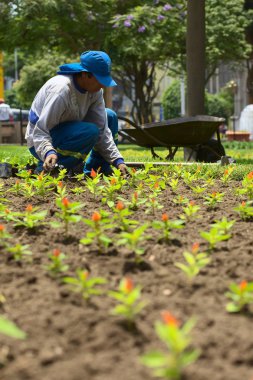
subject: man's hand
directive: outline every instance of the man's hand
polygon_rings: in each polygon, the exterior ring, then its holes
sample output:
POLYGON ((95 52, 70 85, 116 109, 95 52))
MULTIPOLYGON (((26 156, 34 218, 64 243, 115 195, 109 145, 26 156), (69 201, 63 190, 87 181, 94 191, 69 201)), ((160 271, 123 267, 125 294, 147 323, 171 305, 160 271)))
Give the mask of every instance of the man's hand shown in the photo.
POLYGON ((122 163, 120 165, 119 163, 118 169, 122 172, 120 173, 124 176, 122 177, 127 177, 129 174, 127 166, 123 163, 122 163))
POLYGON ((46 158, 44 162, 43 167, 46 171, 51 171, 54 167, 57 161, 57 155, 52 153, 53 154, 49 154, 46 158))

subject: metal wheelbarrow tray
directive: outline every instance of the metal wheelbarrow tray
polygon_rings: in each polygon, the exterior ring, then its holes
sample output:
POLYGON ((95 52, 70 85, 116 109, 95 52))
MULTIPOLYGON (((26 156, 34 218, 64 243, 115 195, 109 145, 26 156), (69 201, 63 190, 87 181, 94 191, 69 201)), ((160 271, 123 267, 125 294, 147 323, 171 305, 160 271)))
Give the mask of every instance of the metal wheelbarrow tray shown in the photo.
POLYGON ((173 159, 178 147, 189 147, 196 150, 201 146, 203 147, 211 138, 216 133, 217 135, 217 139, 220 143, 219 126, 224 122, 223 118, 209 116, 205 116, 183 117, 161 121, 162 122, 149 123, 139 126, 132 121, 124 117, 119 116, 119 119, 123 120, 129 123, 132 127, 123 128, 119 133, 130 141, 140 146, 151 148, 153 157, 158 157, 154 152, 153 148, 158 147, 168 147, 170 154, 166 157, 169 159, 173 159), (174 147, 174 151, 171 149, 174 147))

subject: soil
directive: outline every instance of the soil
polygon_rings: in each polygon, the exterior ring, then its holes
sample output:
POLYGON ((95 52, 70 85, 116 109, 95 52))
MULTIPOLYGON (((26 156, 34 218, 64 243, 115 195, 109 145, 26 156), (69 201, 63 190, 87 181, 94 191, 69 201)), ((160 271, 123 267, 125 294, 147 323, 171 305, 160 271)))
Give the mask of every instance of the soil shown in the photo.
MULTIPOLYGON (((242 200, 234 193, 241 183, 233 181, 226 187, 218 179, 207 191, 225 192, 224 200, 214 210, 203 204, 203 195, 195 195, 182 181, 175 194, 168 185, 159 195, 159 201, 165 207, 154 215, 145 213, 146 205, 142 205, 131 217, 141 223, 161 219, 161 214, 167 212, 171 219, 178 219, 183 207, 172 202, 176 195, 180 194, 202 206, 197 218, 187 223, 183 229, 174 231, 170 243, 158 241, 159 231, 149 228, 150 239, 141 244, 145 249, 142 264, 136 265, 131 251, 126 247, 111 246, 105 254, 98 253, 97 245, 85 246, 78 243, 87 234, 88 226, 81 222, 71 225, 68 237, 64 233, 64 229, 52 229, 48 224, 33 231, 13 227, 13 223, 5 223, 13 243, 29 244, 33 254, 33 262, 17 262, 6 252, 0 256, 0 293, 6 298, 6 302, 0 305, 0 314, 4 314, 28 334, 26 340, 17 340, 1 335, 0 348, 0 380, 149 380, 154 379, 152 372, 140 362, 140 356, 154 349, 166 352, 166 347, 157 337, 154 328, 154 322, 161 319, 161 311, 168 310, 183 323, 192 317, 196 317, 196 324, 192 332, 192 346, 201 350, 200 357, 196 362, 185 369, 182 380, 251 380, 253 376, 253 338, 252 332, 253 310, 236 314, 228 314, 225 309, 228 299, 224 296, 231 282, 253 281, 253 245, 252 222, 242 221, 233 209, 242 200), (142 298, 149 302, 136 321, 135 326, 129 328, 122 317, 110 315, 110 311, 115 305, 115 301, 107 295, 93 297, 87 302, 80 294, 72 292, 69 286, 61 281, 61 277, 53 278, 44 267, 49 263, 48 256, 56 247, 67 255, 68 271, 63 275, 74 276, 77 268, 90 270, 90 277, 104 277, 107 281, 104 290, 116 290, 123 276, 127 276, 142 287, 142 298), (183 261, 182 252, 190 250, 193 242, 200 241, 201 251, 207 250, 207 243, 199 236, 199 231, 208 231, 212 222, 219 220, 224 216, 237 221, 232 229, 232 238, 218 244, 211 256, 211 261, 192 282, 173 264, 177 261, 183 261)), ((70 201, 79 201, 86 204, 81 213, 86 218, 90 218, 94 210, 109 209, 93 198, 87 190, 79 195, 74 195, 69 190, 77 185, 68 181, 67 186, 70 201)), ((50 193, 44 197, 36 196, 32 198, 32 205, 49 211, 45 222, 56 220, 54 195, 50 193)), ((24 209, 31 200, 8 192, 9 208, 16 211, 24 209)), ((12 178, 4 181, 4 193, 16 180, 12 178)), ((128 199, 134 191, 126 187, 121 195, 128 199)), ((113 229, 108 233, 117 240, 119 236, 119 229, 113 229)))

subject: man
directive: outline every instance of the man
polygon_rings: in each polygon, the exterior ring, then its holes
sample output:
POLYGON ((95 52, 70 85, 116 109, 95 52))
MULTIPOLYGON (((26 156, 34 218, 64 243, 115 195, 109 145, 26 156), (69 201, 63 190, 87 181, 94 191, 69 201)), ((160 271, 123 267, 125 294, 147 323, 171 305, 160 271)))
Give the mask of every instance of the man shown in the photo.
POLYGON ((4 102, 6 101, 2 98, 0 98, 0 121, 13 121, 13 114, 11 109, 9 105, 4 102))
POLYGON ((121 155, 117 148, 118 123, 116 114, 111 110, 105 108, 102 88, 116 86, 116 82, 111 78, 111 58, 103 51, 86 51, 80 55, 80 63, 73 63, 61 65, 57 75, 47 81, 37 94, 31 106, 26 134, 27 143, 31 154, 39 160, 36 172, 37 174, 43 170, 49 171, 53 169, 56 163, 73 170, 83 162, 90 151, 90 155, 83 168, 84 174, 89 176, 91 169, 98 170, 106 175, 112 174, 111 164, 120 169, 123 175, 127 174, 127 168, 121 155))

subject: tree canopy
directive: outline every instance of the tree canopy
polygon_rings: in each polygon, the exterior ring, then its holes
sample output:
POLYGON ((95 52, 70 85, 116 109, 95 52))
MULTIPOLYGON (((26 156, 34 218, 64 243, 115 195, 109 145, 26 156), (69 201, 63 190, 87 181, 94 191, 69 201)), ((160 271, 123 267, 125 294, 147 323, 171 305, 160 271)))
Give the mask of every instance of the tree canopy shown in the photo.
MULTIPOLYGON (((185 71, 186 51, 185 43, 186 31, 187 2, 183 0, 112 0, 74 0, 70 2, 66 0, 17 0, 13 1, 0 1, 0 49, 11 52, 16 47, 25 52, 30 69, 34 62, 35 66, 40 67, 35 61, 42 59, 41 54, 62 54, 66 57, 78 57, 82 51, 92 49, 105 50, 113 59, 113 70, 126 95, 130 98, 133 104, 132 115, 138 123, 152 120, 152 109, 151 105, 157 93, 159 83, 156 79, 157 67, 162 68, 164 75, 168 69, 177 74, 185 71)), ((250 49, 245 40, 245 29, 251 21, 250 13, 243 10, 244 0, 227 0, 226 5, 218 0, 206 0, 206 48, 207 76, 211 74, 221 61, 235 61, 244 59, 248 56, 250 49)), ((33 78, 25 67, 21 74, 19 89, 28 87, 25 81, 33 78)), ((55 64, 57 60, 49 60, 47 65, 55 64)))

